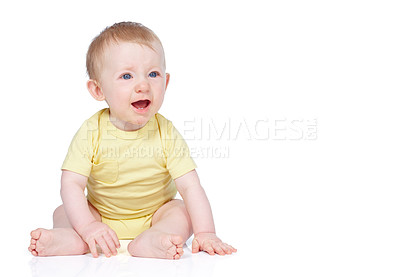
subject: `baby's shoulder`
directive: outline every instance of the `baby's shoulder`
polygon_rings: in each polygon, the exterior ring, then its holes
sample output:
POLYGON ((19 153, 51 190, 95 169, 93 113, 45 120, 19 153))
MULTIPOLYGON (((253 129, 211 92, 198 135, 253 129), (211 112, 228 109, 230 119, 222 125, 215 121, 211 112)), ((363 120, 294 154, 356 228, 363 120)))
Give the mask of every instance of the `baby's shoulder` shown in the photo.
POLYGON ((100 123, 101 119, 104 115, 107 109, 104 109, 97 112, 89 118, 84 121, 79 129, 77 133, 78 137, 90 137, 93 139, 99 136, 100 128, 101 124, 100 123))
POLYGON ((174 132, 175 127, 174 127, 173 123, 162 115, 158 113, 155 116, 157 122, 161 137, 165 139, 167 139, 171 137, 173 132, 174 132))
POLYGON ((154 115, 156 116, 155 117, 158 124, 161 130, 162 129, 167 129, 172 127, 172 122, 166 118, 162 115, 158 113, 154 115))
POLYGON ((100 123, 103 117, 107 115, 106 114, 108 111, 108 109, 106 108, 99 111, 94 114, 84 122, 84 123, 88 129, 92 130, 94 129, 98 129, 101 124, 100 123))

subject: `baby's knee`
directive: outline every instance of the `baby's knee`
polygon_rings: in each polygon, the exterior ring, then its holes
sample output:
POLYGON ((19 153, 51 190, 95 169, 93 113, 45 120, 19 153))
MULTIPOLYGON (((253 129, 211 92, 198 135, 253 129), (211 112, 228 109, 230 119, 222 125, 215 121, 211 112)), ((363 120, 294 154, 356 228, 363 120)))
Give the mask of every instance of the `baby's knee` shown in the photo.
POLYGON ((189 221, 190 221, 190 217, 186 208, 184 201, 177 199, 175 199, 171 201, 172 203, 171 202, 172 207, 168 210, 172 213, 175 214, 177 214, 184 217, 189 221))
POLYGON ((53 221, 58 219, 58 218, 66 216, 66 215, 63 205, 58 206, 54 211, 53 214, 53 221))
POLYGON ((176 210, 187 213, 187 211, 185 205, 183 201, 179 199, 175 199, 171 200, 168 204, 170 205, 170 209, 176 210))
POLYGON ((179 199, 174 199, 169 202, 169 203, 174 206, 182 208, 183 207, 185 207, 184 201, 179 199))
POLYGON ((187 211, 186 209, 183 201, 178 199, 173 199, 165 204, 158 210, 156 212, 153 217, 153 221, 157 221, 158 219, 162 217, 171 215, 171 214, 179 216, 183 214, 187 215, 187 211))

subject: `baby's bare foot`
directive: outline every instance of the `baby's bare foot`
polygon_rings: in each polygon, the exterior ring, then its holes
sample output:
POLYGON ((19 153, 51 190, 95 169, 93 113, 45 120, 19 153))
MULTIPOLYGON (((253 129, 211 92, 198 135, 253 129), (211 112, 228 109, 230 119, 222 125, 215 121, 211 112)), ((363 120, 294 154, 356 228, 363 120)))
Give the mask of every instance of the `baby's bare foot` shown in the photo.
POLYGON ((57 228, 49 230, 40 228, 31 232, 31 240, 30 245, 27 249, 35 256, 45 256, 68 255, 76 255, 85 254, 88 250, 88 246, 73 229, 65 228, 57 228))
POLYGON ((179 259, 183 254, 183 239, 177 235, 173 235, 153 230, 147 230, 139 236, 134 240, 129 243, 128 247, 128 251, 132 256, 141 257, 153 258, 172 259, 179 259))

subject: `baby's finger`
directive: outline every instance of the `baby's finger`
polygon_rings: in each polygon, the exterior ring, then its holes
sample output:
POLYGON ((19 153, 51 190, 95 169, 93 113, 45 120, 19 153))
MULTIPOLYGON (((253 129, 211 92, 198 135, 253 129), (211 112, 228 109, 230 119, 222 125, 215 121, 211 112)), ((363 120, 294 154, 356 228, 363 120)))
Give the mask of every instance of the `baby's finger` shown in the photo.
POLYGON ((228 244, 225 245, 233 252, 237 252, 237 249, 232 246, 228 244))
POLYGON ((105 255, 106 257, 110 257, 111 256, 110 251, 110 249, 109 249, 107 244, 104 238, 102 237, 100 237, 96 239, 96 242, 100 247, 102 251, 105 255))
POLYGON ((96 240, 92 239, 87 242, 87 243, 89 247, 89 249, 94 258, 97 258, 98 256, 98 254, 95 241, 96 240))
POLYGON ((214 250, 211 244, 212 243, 205 243, 204 248, 203 246, 203 251, 206 251, 208 254, 213 255, 215 254, 214 250))
POLYGON ((109 233, 111 235, 112 239, 113 240, 116 247, 116 248, 120 248, 121 247, 119 239, 115 232, 112 230, 110 230, 109 233))
POLYGON ((200 246, 197 240, 195 238, 192 243, 192 253, 196 253, 200 251, 200 246))
POLYGON ((228 244, 223 243, 220 245, 223 251, 227 254, 231 254, 232 252, 230 249, 227 245, 228 244))
POLYGON ((224 250, 226 254, 232 254, 233 250, 231 246, 225 243, 222 244, 222 249, 224 250))
POLYGON ((117 255, 117 252, 115 243, 111 236, 112 235, 107 234, 103 236, 105 237, 104 238, 109 250, 110 250, 113 255, 117 255))
POLYGON ((223 250, 221 246, 223 244, 221 243, 215 243, 214 241, 213 245, 212 245, 215 252, 220 255, 225 255, 225 251, 223 250))

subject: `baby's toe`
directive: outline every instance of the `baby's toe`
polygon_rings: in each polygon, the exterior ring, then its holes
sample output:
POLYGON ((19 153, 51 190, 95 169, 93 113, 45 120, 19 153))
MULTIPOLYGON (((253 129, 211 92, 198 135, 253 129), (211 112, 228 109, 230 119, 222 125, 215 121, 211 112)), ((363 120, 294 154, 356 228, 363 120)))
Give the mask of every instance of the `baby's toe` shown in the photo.
POLYGON ((182 256, 184 252, 183 249, 183 247, 177 247, 177 250, 176 250, 179 255, 182 256))
POLYGON ((31 233, 31 236, 32 240, 30 241, 34 240, 38 240, 40 238, 41 230, 43 229, 39 228, 35 230, 34 229, 31 233))
POLYGON ((36 230, 31 232, 31 237, 32 237, 30 241, 30 246, 29 244, 28 250, 33 254, 31 255, 37 256, 38 254, 36 250, 36 246, 37 242, 36 236, 37 238, 41 235, 38 236, 38 233, 34 231, 36 231, 36 230), (36 238, 33 238, 34 237, 36 238))
POLYGON ((169 259, 174 259, 174 258, 177 253, 176 247, 175 246, 171 246, 171 247, 167 249, 166 254, 166 258, 169 259))
POLYGON ((31 247, 32 246, 35 246, 37 242, 37 239, 33 239, 33 237, 30 242, 31 247))
POLYGON ((37 256, 38 256, 38 252, 36 250, 36 246, 34 245, 30 245, 28 248, 28 249, 31 253, 32 255, 37 256))
POLYGON ((179 247, 183 247, 183 240, 181 236, 175 235, 171 235, 170 241, 175 245, 178 247, 179 245, 179 247))

